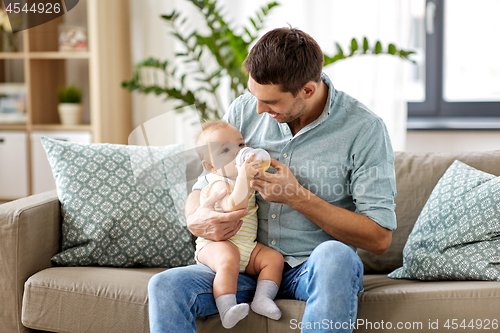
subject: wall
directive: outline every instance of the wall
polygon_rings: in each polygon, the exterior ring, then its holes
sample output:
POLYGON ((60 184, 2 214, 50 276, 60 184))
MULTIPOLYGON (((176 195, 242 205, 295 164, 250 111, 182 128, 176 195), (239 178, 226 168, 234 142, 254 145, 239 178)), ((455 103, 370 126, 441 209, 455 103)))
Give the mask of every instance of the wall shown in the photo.
POLYGON ((438 152, 461 151, 475 151, 500 150, 500 131, 490 131, 486 130, 482 131, 448 131, 412 130, 407 132, 406 147, 406 151, 419 152, 438 152))

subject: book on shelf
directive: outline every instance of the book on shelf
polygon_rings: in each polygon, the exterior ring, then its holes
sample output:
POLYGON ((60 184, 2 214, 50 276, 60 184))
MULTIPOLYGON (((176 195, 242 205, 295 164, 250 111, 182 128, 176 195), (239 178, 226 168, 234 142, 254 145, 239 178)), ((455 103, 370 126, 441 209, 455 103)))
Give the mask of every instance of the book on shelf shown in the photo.
POLYGON ((0 124, 23 124, 27 122, 26 103, 26 87, 24 83, 0 83, 0 124))

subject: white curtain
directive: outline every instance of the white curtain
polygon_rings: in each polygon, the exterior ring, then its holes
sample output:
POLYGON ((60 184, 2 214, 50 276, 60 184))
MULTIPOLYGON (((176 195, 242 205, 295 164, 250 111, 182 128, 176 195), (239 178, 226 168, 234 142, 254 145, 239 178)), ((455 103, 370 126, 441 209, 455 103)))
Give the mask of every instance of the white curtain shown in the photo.
MULTIPOLYGON (((160 59, 174 59, 174 39, 170 36, 168 27, 160 17, 163 14, 170 14, 174 8, 175 3, 173 1, 153 0, 130 0, 132 51, 132 59, 134 64, 147 58, 152 57, 160 59)), ((162 136, 157 135, 157 145, 164 144, 171 144, 176 142, 176 128, 175 124, 176 116, 175 112, 171 111, 174 104, 170 101, 165 102, 164 98, 160 98, 153 95, 144 95, 133 92, 133 115, 134 127, 139 126, 159 116, 162 120, 163 128, 162 136), (162 140, 158 141, 161 136, 162 140)))
MULTIPOLYGON (((305 31, 317 40, 325 53, 334 55, 336 42, 343 46, 344 52, 348 52, 353 36, 362 45, 362 39, 366 36, 373 46, 375 40, 380 40, 385 50, 390 42, 401 48, 408 50, 410 34, 410 0, 285 0, 272 10, 266 21, 262 34, 269 30, 290 25, 305 31)), ((325 68, 325 72, 329 75, 337 89, 344 91, 359 100, 385 120, 395 150, 405 150, 407 109, 404 97, 404 88, 410 63, 393 56, 376 56, 370 55, 340 61, 325 68)), ((160 1, 156 0, 130 0, 132 4, 133 30, 134 60, 138 61, 150 55, 165 58, 172 55, 175 45, 165 31, 165 26, 159 18, 160 13, 170 13, 172 8, 176 8, 189 17, 193 25, 200 25, 197 10, 185 0, 160 1)), ((259 8, 270 2, 266 0, 241 1, 227 0, 219 0, 224 18, 234 27, 251 26, 249 20, 259 8)), ((141 120, 165 111, 165 105, 156 104, 148 98, 142 97, 140 106, 137 105, 137 112, 143 113, 136 119, 141 120), (157 107, 158 111, 150 110, 157 107)), ((222 107, 226 110, 231 100, 224 98, 222 107)), ((183 129, 177 121, 176 131, 183 129)))
MULTIPOLYGON (((408 61, 390 55, 364 56, 365 55, 341 61, 324 69, 332 79, 336 88, 344 91, 361 101, 382 118, 387 126, 394 150, 405 151, 406 137, 407 103, 405 97, 405 86, 408 81, 407 77, 413 65, 408 61)), ((334 16, 332 22, 334 38, 344 46, 350 46, 350 38, 356 37, 359 44, 363 36, 367 37, 372 48, 376 40, 380 40, 385 51, 391 42, 398 47, 408 50, 410 42, 410 10, 409 1, 393 0, 352 0, 350 1, 335 1, 334 16)))

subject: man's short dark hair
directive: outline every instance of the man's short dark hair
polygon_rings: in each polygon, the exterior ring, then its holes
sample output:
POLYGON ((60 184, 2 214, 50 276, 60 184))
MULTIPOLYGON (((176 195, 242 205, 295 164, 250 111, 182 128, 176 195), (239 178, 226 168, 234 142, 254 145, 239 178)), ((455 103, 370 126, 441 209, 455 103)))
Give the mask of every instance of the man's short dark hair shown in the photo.
POLYGON ((280 85, 283 92, 290 92, 295 96, 304 85, 310 81, 320 82, 324 59, 324 57, 321 49, 315 40, 305 32, 294 28, 279 28, 268 32, 257 42, 250 52, 243 64, 244 68, 253 79, 259 84, 271 84, 280 85))

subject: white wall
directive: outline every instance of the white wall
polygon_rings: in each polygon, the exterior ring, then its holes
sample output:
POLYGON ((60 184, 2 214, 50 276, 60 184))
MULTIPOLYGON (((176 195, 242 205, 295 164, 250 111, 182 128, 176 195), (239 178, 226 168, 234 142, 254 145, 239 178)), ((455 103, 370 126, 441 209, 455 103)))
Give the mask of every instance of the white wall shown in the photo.
POLYGON ((500 131, 448 131, 412 130, 407 133, 406 151, 417 152, 439 152, 462 151, 477 151, 500 150, 500 131))

